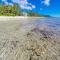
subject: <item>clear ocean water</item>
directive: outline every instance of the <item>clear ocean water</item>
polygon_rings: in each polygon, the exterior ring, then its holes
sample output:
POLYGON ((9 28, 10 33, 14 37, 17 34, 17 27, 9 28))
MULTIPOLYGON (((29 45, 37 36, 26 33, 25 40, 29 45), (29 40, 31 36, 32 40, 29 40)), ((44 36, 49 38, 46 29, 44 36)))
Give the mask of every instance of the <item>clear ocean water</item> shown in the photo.
POLYGON ((38 26, 42 25, 47 26, 51 29, 50 30, 54 31, 54 33, 58 33, 60 37, 60 18, 45 18, 43 19, 38 19, 33 22, 38 26))
POLYGON ((56 31, 60 31, 60 18, 45 18, 43 19, 38 19, 33 22, 38 25, 38 26, 43 24, 44 25, 50 26, 49 27, 54 29, 56 31))
POLYGON ((27 28, 29 28, 32 24, 37 27, 49 26, 47 27, 51 30, 49 31, 53 31, 53 32, 58 34, 60 37, 60 18, 37 18, 33 20, 29 20, 29 21, 24 23, 27 28))

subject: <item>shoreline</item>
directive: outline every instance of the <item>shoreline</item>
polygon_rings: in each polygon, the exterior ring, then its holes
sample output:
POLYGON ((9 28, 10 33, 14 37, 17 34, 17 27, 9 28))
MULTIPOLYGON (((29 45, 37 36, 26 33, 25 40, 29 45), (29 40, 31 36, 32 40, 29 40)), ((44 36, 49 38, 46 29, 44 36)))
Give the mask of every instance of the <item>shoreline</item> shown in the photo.
POLYGON ((23 19, 21 20, 25 19, 28 20, 26 19, 30 19, 33 18, 31 19, 42 18, 46 18, 44 17, 33 17, 21 16, 0 16, 0 21, 5 21, 14 20, 18 20, 23 19))

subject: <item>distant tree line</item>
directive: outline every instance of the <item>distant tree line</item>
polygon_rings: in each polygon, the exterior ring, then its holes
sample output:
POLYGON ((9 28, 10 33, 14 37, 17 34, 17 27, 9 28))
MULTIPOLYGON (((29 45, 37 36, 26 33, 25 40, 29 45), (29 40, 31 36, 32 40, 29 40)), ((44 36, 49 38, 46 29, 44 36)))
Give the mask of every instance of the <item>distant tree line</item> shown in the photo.
POLYGON ((17 4, 12 5, 14 6, 8 5, 0 5, 0 16, 4 15, 5 16, 17 16, 21 15, 21 12, 19 12, 20 8, 17 4))
MULTIPOLYGON (((23 10, 19 7, 21 6, 19 6, 15 3, 14 2, 13 6, 9 5, 0 4, 0 16, 23 16, 23 12, 20 11, 23 10)), ((27 14, 27 16, 41 16, 41 15, 31 11, 32 12, 26 12, 27 14)))

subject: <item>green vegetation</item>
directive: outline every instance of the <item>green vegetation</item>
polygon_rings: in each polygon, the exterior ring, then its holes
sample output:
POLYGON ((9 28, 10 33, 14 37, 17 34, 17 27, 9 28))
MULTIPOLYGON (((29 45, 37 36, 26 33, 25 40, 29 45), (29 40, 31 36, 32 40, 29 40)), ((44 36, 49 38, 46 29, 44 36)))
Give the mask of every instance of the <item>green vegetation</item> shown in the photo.
POLYGON ((0 16, 17 16, 21 15, 21 12, 19 12, 20 8, 17 4, 12 5, 14 6, 8 5, 0 5, 0 16))
MULTIPOLYGON (((12 6, 10 5, 6 5, 0 4, 0 16, 22 16, 26 14, 22 14, 24 13, 20 11, 23 9, 19 8, 21 7, 17 5, 19 4, 14 3, 14 5, 12 6)), ((27 14, 27 16, 36 16, 41 17, 43 16, 39 14, 34 12, 26 12, 27 14)))
POLYGON ((34 16, 37 17, 35 16, 39 17, 43 17, 43 16, 37 13, 33 12, 29 12, 28 11, 27 16, 32 16, 32 17, 34 16))

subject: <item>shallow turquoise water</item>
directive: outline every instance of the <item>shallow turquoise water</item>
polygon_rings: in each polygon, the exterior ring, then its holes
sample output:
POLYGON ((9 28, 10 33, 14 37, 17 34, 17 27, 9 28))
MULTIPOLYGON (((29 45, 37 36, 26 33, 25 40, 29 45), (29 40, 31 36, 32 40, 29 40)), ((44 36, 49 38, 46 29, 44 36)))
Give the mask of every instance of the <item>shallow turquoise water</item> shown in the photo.
POLYGON ((43 26, 48 26, 50 30, 51 31, 52 31, 60 36, 60 18, 47 18, 43 19, 38 19, 33 22, 38 26, 45 25, 43 26))
POLYGON ((28 29, 32 24, 35 26, 41 28, 44 26, 48 26, 49 27, 45 30, 48 30, 49 28, 49 30, 54 32, 55 33, 59 34, 60 37, 60 18, 37 18, 37 19, 26 22, 25 21, 25 25, 28 29))
POLYGON ((38 19, 34 21, 35 24, 39 26, 39 25, 43 24, 53 28, 57 30, 58 31, 60 31, 60 18, 47 18, 43 19, 38 19))

